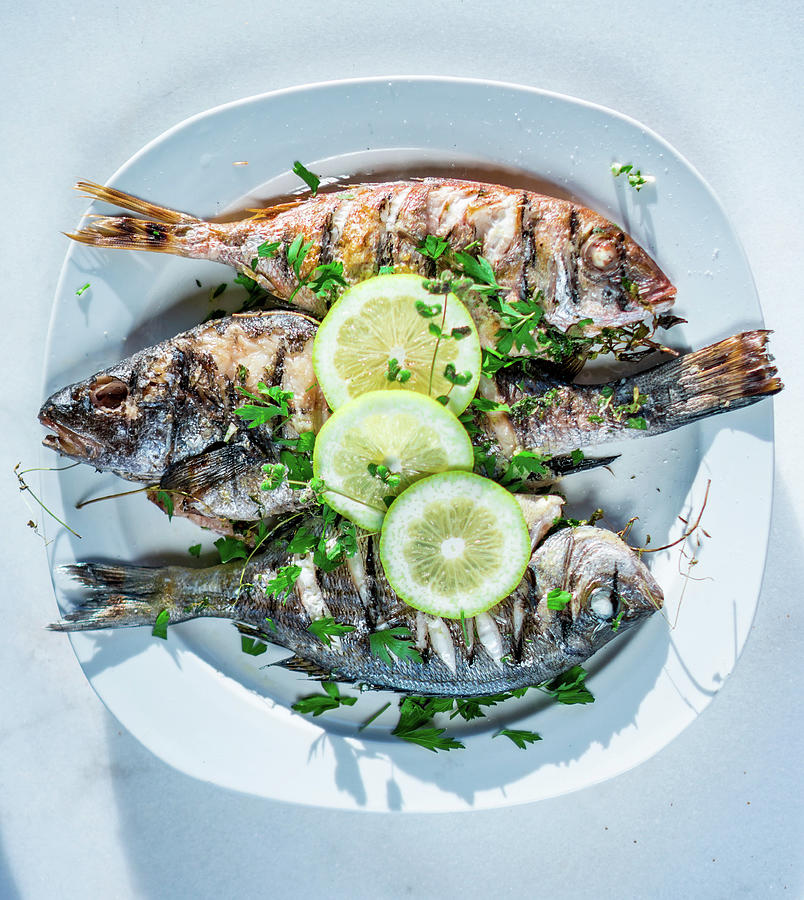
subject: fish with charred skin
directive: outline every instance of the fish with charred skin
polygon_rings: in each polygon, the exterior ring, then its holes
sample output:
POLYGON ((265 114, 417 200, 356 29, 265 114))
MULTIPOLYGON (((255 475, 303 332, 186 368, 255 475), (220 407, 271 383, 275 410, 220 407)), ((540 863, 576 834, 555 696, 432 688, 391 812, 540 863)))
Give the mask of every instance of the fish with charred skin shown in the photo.
MULTIPOLYGON (((231 520, 246 522, 299 510, 313 498, 310 492, 293 489, 285 482, 273 490, 262 490, 264 465, 279 463, 283 442, 305 432, 316 432, 330 413, 313 374, 311 349, 317 323, 300 313, 275 311, 231 317, 204 324, 51 395, 40 410, 40 421, 55 433, 45 437, 45 444, 63 454, 134 481, 172 492, 175 511, 217 531, 231 532, 231 520), (249 428, 235 412, 245 401, 237 388, 254 391, 259 381, 288 391, 288 421, 249 428)), ((569 385, 539 365, 499 371, 493 380, 481 379, 481 409, 474 408, 474 444, 502 462, 523 450, 549 454, 564 454, 625 436, 634 437, 663 433, 703 417, 748 405, 783 388, 766 350, 768 331, 754 331, 735 336, 642 373, 606 385, 569 385)), ((554 464, 555 476, 565 470, 554 464)))
MULTIPOLYGON (((234 620, 249 633, 289 649, 294 655, 282 665, 313 675, 423 695, 472 697, 494 694, 547 681, 585 660, 617 635, 640 623, 663 605, 663 593, 638 555, 614 533, 594 527, 565 528, 544 540, 534 551, 524 578, 515 591, 495 608, 463 623, 428 616, 402 603, 387 584, 372 537, 359 540, 359 564, 343 565, 328 573, 316 571, 308 558, 292 558, 306 572, 286 599, 266 596, 265 586, 289 559, 278 550, 270 550, 244 567, 234 563, 204 569, 124 567, 83 563, 64 569, 88 589, 89 599, 50 628, 65 631, 152 624, 163 609, 174 623, 205 616, 234 620), (393 658, 390 663, 371 653, 370 634, 389 628, 404 628, 416 642, 423 661, 393 658), (309 629, 312 622, 325 616, 353 629, 325 643, 309 629), (552 590, 572 595, 563 610, 552 609, 546 599, 552 590)), ((539 498, 549 505, 554 498, 539 498)))
MULTIPOLYGON (((624 231, 592 210, 566 201, 501 186, 456 180, 427 178, 422 180, 359 185, 262 210, 251 218, 231 223, 208 222, 90 182, 79 182, 75 187, 96 199, 148 216, 152 221, 130 217, 98 217, 69 237, 91 246, 154 251, 223 262, 252 278, 271 293, 321 317, 327 306, 304 282, 319 265, 342 261, 344 279, 351 285, 377 273, 382 266, 393 266, 396 272, 434 276, 436 264, 418 249, 429 234, 444 240, 453 253, 470 247, 487 261, 509 302, 541 295, 545 322, 563 331, 585 320, 585 334, 650 321, 671 309, 677 291, 648 254, 624 231), (297 272, 287 252, 298 238, 309 248, 297 272), (276 247, 270 254, 259 254, 260 247, 276 247)), ((473 311, 483 343, 492 348, 500 319, 483 303, 475 303, 473 311)))

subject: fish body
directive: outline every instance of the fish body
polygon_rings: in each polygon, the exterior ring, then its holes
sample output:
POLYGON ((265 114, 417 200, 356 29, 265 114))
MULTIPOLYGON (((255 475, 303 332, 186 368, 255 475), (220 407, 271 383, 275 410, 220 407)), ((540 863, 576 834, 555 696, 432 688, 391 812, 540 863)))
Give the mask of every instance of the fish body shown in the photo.
MULTIPOLYGON (((66 568, 89 591, 88 601, 50 628, 61 631, 153 624, 160 610, 168 610, 171 624, 206 615, 232 620, 247 632, 287 648, 294 655, 284 665, 321 677, 418 694, 467 697, 487 695, 545 682, 585 660, 616 635, 633 627, 663 605, 663 594, 645 565, 616 534, 594 527, 564 528, 541 542, 535 549, 522 582, 508 598, 488 612, 462 622, 428 616, 404 604, 387 584, 373 537, 360 541, 357 557, 328 573, 317 571, 308 558, 293 557, 303 571, 286 601, 266 596, 265 585, 289 559, 279 551, 270 551, 246 565, 234 563, 202 569, 168 567, 160 569, 84 564, 66 568), (393 658, 390 665, 371 652, 370 635, 387 628, 406 628, 421 652, 422 662, 393 658), (323 616, 355 629, 325 642, 308 628, 323 616), (562 611, 549 609, 546 594, 556 589, 569 592, 573 598, 562 611)), ((539 542, 561 500, 545 496, 534 502, 543 506, 533 537, 539 542)))
MULTIPOLYGON (((40 421, 53 431, 43 442, 64 455, 172 494, 176 514, 188 516, 217 531, 229 532, 232 520, 247 522, 298 510, 311 499, 309 493, 284 484, 273 490, 263 490, 264 465, 280 462, 287 441, 307 432, 317 432, 330 413, 313 373, 312 346, 318 323, 303 314, 287 310, 238 315, 209 322, 143 351, 83 381, 54 393, 40 409, 40 421), (259 383, 287 390, 289 419, 249 428, 236 411, 251 401, 239 391, 255 392, 259 383)), ((493 380, 481 379, 481 396, 502 404, 501 411, 475 412, 473 441, 477 447, 503 462, 524 449, 557 456, 620 438, 659 434, 703 417, 750 404, 782 388, 766 349, 768 332, 748 332, 607 385, 570 385, 542 366, 500 370, 493 380)))
MULTIPOLYGON (((626 232, 587 207, 522 190, 467 181, 426 178, 422 180, 360 185, 261 210, 252 218, 230 223, 207 222, 89 182, 76 185, 92 197, 149 216, 153 221, 130 217, 100 217, 69 237, 92 246, 156 251, 226 263, 252 278, 272 294, 320 317, 327 310, 324 301, 302 282, 320 265, 341 261, 345 279, 350 285, 376 274, 382 266, 393 266, 395 272, 435 276, 435 263, 418 249, 429 234, 446 240, 452 252, 471 246, 488 261, 508 300, 528 299, 540 292, 545 322, 563 331, 586 319, 585 334, 652 320, 672 307, 676 290, 658 266, 626 232), (289 248, 298 237, 311 246, 297 274, 288 255, 289 248), (271 256, 260 256, 259 247, 277 245, 271 256)), ((472 309, 483 344, 493 347, 499 319, 479 300, 472 309)))

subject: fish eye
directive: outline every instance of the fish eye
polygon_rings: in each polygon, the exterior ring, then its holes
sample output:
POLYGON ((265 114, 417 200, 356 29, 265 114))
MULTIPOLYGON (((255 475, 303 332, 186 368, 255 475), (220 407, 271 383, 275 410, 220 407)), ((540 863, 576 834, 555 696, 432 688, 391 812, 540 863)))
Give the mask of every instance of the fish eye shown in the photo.
POLYGON ((608 236, 598 236, 589 241, 584 249, 584 256, 591 266, 598 270, 603 271, 611 267, 617 258, 618 252, 615 242, 608 236))
POLYGON ((604 586, 598 586, 592 590, 589 596, 589 608, 596 617, 602 620, 609 620, 614 618, 618 604, 618 596, 611 588, 604 586))
POLYGON ((108 410, 116 410, 125 402, 128 396, 128 386, 120 380, 115 378, 104 377, 96 380, 89 393, 91 403, 98 408, 108 410))

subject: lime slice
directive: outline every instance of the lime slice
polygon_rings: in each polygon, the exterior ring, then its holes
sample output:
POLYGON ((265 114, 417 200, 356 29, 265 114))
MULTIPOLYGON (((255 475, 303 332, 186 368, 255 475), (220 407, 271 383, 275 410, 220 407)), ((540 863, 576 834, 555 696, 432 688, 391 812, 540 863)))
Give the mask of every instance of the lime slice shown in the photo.
POLYGON ((411 392, 373 391, 339 408, 324 425, 317 437, 313 457, 314 475, 327 483, 324 498, 327 503, 347 518, 366 529, 379 530, 387 508, 385 499, 394 497, 419 478, 454 468, 472 470, 473 453, 469 436, 455 416, 439 403, 422 395, 411 392))
POLYGON ((520 506, 510 493, 491 480, 465 472, 447 472, 421 480, 398 497, 391 506, 384 520, 380 544, 380 555, 387 579, 396 593, 411 606, 437 616, 455 618, 474 616, 492 607, 511 593, 521 581, 531 555, 530 537, 520 506))
POLYGON ((313 348, 313 364, 318 382, 330 407, 336 409, 349 400, 373 390, 402 389, 436 397, 448 395, 448 407, 457 415, 467 407, 477 388, 481 365, 481 352, 477 330, 467 309, 454 294, 435 295, 424 289, 424 279, 415 275, 381 275, 359 283, 348 289, 329 311, 318 331, 313 348), (448 366, 452 375, 470 378, 465 385, 453 384, 444 374, 448 366), (439 339, 430 326, 440 329, 446 337, 439 339), (423 316, 419 310, 432 313, 423 316))

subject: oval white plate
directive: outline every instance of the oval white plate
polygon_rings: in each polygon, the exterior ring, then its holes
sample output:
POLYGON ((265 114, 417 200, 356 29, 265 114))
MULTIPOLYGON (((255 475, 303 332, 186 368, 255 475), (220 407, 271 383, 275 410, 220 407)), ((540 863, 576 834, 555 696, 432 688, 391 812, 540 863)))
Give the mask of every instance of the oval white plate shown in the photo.
MULTIPOLYGON (((650 534, 655 547, 683 533, 678 517, 698 512, 708 478, 712 483, 704 524, 711 537, 696 549, 695 576, 711 580, 689 581, 679 572, 679 550, 661 553, 649 561, 667 596, 667 618, 672 623, 685 590, 676 628, 657 615, 634 634, 623 636, 588 664, 595 705, 564 707, 528 697, 492 710, 487 721, 449 727, 467 749, 436 755, 387 736, 396 721, 393 707, 362 733, 355 726, 386 703, 385 695, 366 693, 354 707, 311 720, 290 712, 290 702, 319 688, 275 667, 259 668, 282 655, 244 656, 231 624, 206 620, 171 628, 166 643, 143 628, 80 634, 70 639, 91 685, 121 723, 160 758, 189 774, 235 789, 281 800, 341 808, 447 811, 527 802, 567 792, 615 776, 655 754, 702 712, 735 664, 754 616, 767 542, 772 484, 772 407, 768 401, 661 437, 625 444, 614 467, 565 481, 571 515, 582 516, 601 505, 614 528, 638 514, 637 538, 650 534), (537 730, 544 740, 524 751, 492 733, 502 724, 537 730), (746 471, 751 473, 751 496, 744 490, 746 471)), ((110 184, 164 205, 209 217, 235 204, 241 209, 300 186, 288 170, 296 158, 327 177, 397 172, 472 174, 571 196, 620 223, 653 255, 678 287, 678 311, 690 323, 669 333, 671 345, 696 348, 763 321, 748 264, 721 207, 697 172, 663 140, 630 118, 581 101, 518 86, 455 79, 394 78, 320 84, 258 96, 211 110, 180 124, 144 148, 117 172, 110 184), (657 179, 638 194, 608 171, 614 160, 632 162, 657 179)), ((208 312, 210 288, 232 280, 231 271, 216 264, 70 245, 56 296, 45 366, 47 393, 196 323, 208 312), (92 287, 78 298, 74 291, 88 280, 92 287)), ((139 495, 75 510, 75 501, 132 487, 82 465, 59 474, 59 498, 50 479, 43 484, 50 501, 84 537, 80 541, 61 530, 49 548, 51 567, 81 559, 192 563, 186 547, 201 541, 206 562, 213 563, 212 537, 184 521, 171 522, 139 495)), ((57 573, 53 582, 62 610, 74 595, 57 573)), ((43 466, 56 464, 51 453, 43 451, 43 466)))

